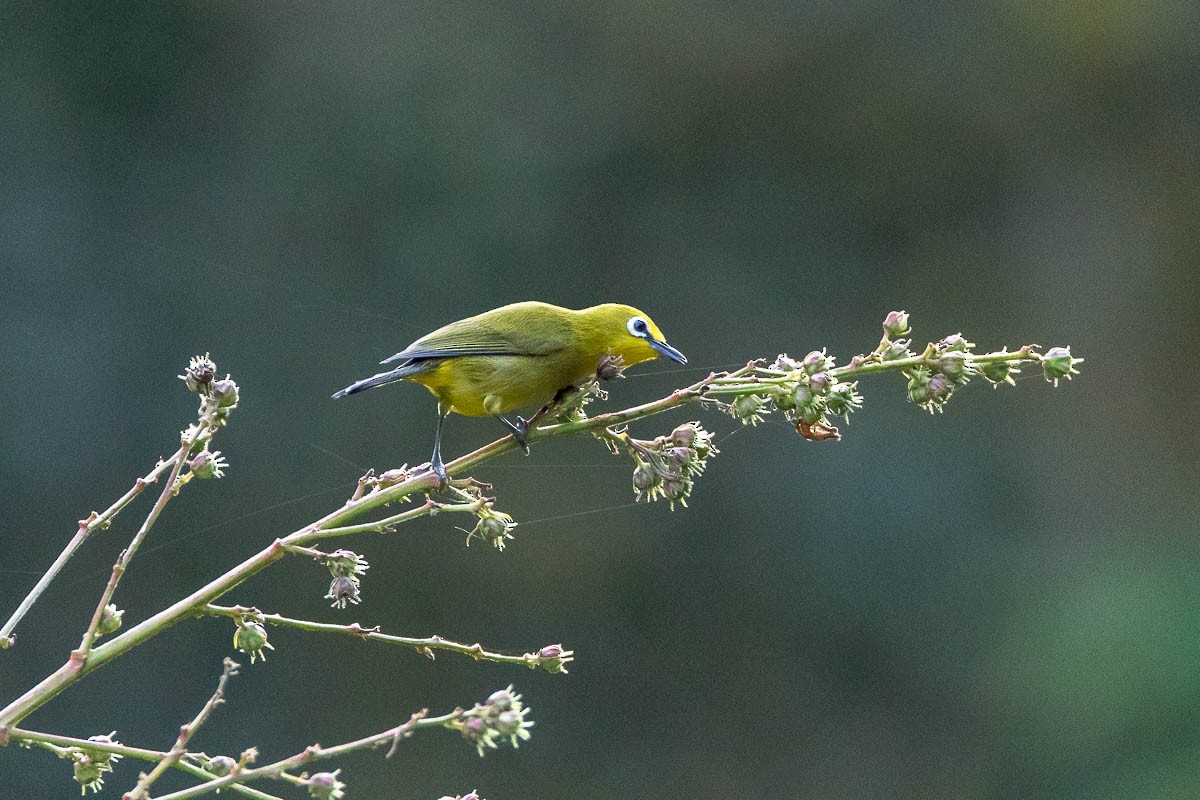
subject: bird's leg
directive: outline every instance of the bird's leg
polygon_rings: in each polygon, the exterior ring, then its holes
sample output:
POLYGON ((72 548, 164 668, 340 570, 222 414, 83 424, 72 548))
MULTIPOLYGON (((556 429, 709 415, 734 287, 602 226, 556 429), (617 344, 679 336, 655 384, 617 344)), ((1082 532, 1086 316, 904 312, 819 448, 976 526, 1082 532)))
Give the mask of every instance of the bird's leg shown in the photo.
POLYGON ((534 426, 573 392, 578 390, 573 386, 569 386, 560 390, 550 402, 543 406, 528 420, 518 415, 515 423, 497 414, 496 418, 511 432, 514 438, 521 447, 524 454, 528 456, 530 452, 527 439, 527 434, 534 426))
MULTIPOLYGON (((515 423, 502 416, 497 414, 495 416, 510 432, 521 448, 524 454, 528 456, 530 451, 527 440, 527 435, 530 424, 533 420, 527 421, 522 417, 518 415, 515 423)), ((538 417, 535 414, 534 421, 538 417)))
POLYGON ((442 406, 439 402, 438 409, 438 416, 435 434, 434 448, 430 463, 430 468, 439 478, 444 486, 448 481, 447 473, 442 459, 441 450, 441 438, 443 423, 448 414, 448 410, 444 411, 442 406))

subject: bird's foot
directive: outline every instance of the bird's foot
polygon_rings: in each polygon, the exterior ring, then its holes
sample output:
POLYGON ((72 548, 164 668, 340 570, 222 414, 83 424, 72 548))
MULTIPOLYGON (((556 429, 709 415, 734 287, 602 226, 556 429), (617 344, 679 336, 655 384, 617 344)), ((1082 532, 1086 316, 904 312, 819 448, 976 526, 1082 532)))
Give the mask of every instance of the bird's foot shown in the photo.
POLYGON ((530 453, 527 436, 529 430, 530 422, 519 416, 516 417, 516 422, 511 421, 504 417, 497 415, 496 417, 509 431, 526 456, 530 453))
POLYGON ((418 467, 415 471, 419 473, 429 471, 438 477, 439 481, 439 489, 443 489, 448 486, 449 480, 447 472, 444 464, 440 458, 437 458, 418 467))

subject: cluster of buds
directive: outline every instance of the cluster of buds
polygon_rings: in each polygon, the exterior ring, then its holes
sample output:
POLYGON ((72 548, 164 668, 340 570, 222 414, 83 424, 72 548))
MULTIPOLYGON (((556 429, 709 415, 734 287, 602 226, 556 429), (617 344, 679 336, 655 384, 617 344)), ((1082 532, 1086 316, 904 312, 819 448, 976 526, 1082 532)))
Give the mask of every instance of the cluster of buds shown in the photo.
POLYGON ((908 397, 910 401, 926 409, 930 412, 941 412, 955 390, 968 382, 981 371, 973 361, 973 349, 975 344, 967 340, 960 332, 946 337, 931 346, 931 357, 927 359, 927 365, 915 367, 905 371, 908 381, 908 397))
POLYGON ((344 797, 344 791, 346 784, 339 780, 338 776, 341 770, 339 769, 332 772, 319 772, 306 779, 304 785, 308 788, 309 796, 318 800, 339 800, 344 797))
MULTIPOLYGON (((119 754, 97 749, 82 747, 74 747, 66 750, 65 757, 69 757, 73 764, 73 778, 81 787, 81 793, 102 791, 104 774, 112 771, 114 762, 122 758, 119 754)), ((115 730, 109 734, 89 737, 89 741, 112 745, 120 743, 115 740, 115 730)))
POLYGON ((324 562, 331 574, 332 580, 325 598, 333 601, 331 607, 344 609, 350 604, 357 604, 361 603, 360 578, 369 568, 368 562, 362 557, 352 551, 340 549, 325 556, 324 562))
POLYGON ((189 391, 200 395, 201 399, 200 413, 201 421, 214 427, 222 427, 227 424, 229 416, 237 406, 239 399, 239 390, 237 385, 228 374, 222 379, 216 379, 217 367, 208 354, 193 357, 183 375, 177 376, 184 381, 189 391))
POLYGON ((810 440, 840 439, 840 432, 830 421, 830 417, 841 417, 848 422, 850 414, 862 406, 862 398, 857 392, 857 382, 841 382, 834 373, 835 361, 825 350, 810 352, 799 362, 781 353, 770 367, 774 372, 783 373, 784 380, 774 385, 770 396, 773 403, 796 428, 801 435, 810 440))
POLYGON ((474 528, 468 534, 466 541, 468 546, 473 538, 477 538, 490 544, 497 549, 502 551, 508 541, 514 539, 513 532, 518 524, 511 516, 505 513, 495 511, 491 501, 484 501, 475 513, 478 520, 474 528))
POLYGON ((526 717, 530 709, 522 704, 521 695, 513 692, 513 688, 510 684, 506 689, 493 692, 484 704, 476 704, 472 709, 465 711, 446 725, 461 731, 463 737, 474 744, 480 756, 485 755, 486 751, 497 749, 500 743, 507 741, 516 749, 519 745, 519 741, 530 739, 529 729, 535 724, 526 717))
POLYGON ((252 617, 244 617, 237 620, 233 643, 235 649, 250 656, 251 665, 259 658, 266 660, 265 649, 275 649, 268 641, 268 635, 264 625, 252 617))
POLYGON ((626 442, 636 464, 632 477, 633 487, 637 501, 652 501, 664 498, 669 501, 673 510, 675 501, 684 506, 693 489, 695 479, 703 473, 708 459, 719 453, 712 441, 712 435, 697 421, 680 424, 668 436, 661 436, 649 441, 627 438, 626 442))

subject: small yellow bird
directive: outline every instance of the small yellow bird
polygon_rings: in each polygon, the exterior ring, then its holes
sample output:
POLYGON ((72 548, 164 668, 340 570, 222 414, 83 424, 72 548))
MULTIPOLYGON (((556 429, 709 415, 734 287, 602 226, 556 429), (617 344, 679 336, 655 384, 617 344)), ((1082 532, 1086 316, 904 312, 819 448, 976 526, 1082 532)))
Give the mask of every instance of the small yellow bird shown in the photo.
POLYGON ((688 362, 684 355, 666 342, 659 328, 646 314, 631 306, 607 303, 580 310, 567 309, 541 302, 527 301, 508 305, 448 324, 424 336, 380 363, 400 362, 395 368, 356 382, 332 395, 335 399, 403 379, 423 384, 438 400, 438 416, 431 468, 443 481, 447 478, 440 450, 443 419, 451 412, 469 416, 493 415, 502 422, 526 452, 528 426, 540 417, 541 411, 529 421, 517 415, 515 424, 501 415, 517 410, 537 407, 543 410, 559 393, 594 378, 602 356, 620 356, 627 366, 656 358, 660 354, 680 363, 688 362))

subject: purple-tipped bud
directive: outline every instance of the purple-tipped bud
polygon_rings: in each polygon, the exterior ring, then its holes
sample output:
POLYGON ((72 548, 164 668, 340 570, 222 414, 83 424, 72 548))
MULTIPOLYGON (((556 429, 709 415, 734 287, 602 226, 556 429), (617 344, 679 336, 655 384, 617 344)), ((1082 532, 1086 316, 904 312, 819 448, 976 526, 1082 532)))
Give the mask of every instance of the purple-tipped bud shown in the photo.
POLYGON ((806 372, 811 375, 821 371, 825 371, 833 367, 833 359, 829 358, 823 351, 812 351, 806 355, 803 361, 803 367, 806 372))
POLYGON ((679 447, 691 447, 695 441, 696 435, 696 429, 691 423, 687 423, 677 426, 672 432, 671 439, 674 444, 679 447))
POLYGON ((964 379, 968 374, 968 368, 965 353, 957 350, 943 353, 938 362, 941 373, 954 382, 958 382, 964 379))
POLYGON ((497 718, 496 723, 496 730, 503 736, 511 736, 517 733, 522 727, 523 718, 521 714, 512 710, 508 710, 500 713, 497 718))
POLYGON ((809 383, 814 392, 823 395, 828 391, 834 380, 827 372, 821 372, 811 375, 809 383))
POLYGON ((952 389, 952 383, 948 377, 940 373, 932 376, 929 381, 926 387, 931 399, 938 402, 944 401, 949 396, 952 389))
POLYGON ((955 351, 966 352, 974 348, 975 344, 967 340, 960 332, 946 337, 939 342, 938 349, 944 351, 955 351))
POLYGON ((537 654, 540 659, 540 667, 551 674, 566 673, 566 663, 573 660, 573 651, 566 650, 560 643, 542 647, 537 654))
POLYGON ((340 769, 333 772, 324 772, 316 773, 308 779, 307 786, 310 797, 320 800, 340 800, 344 795, 345 784, 338 779, 340 769))
POLYGON ((216 400, 219 408, 231 408, 237 405, 239 397, 239 390, 237 384, 227 376, 227 378, 215 381, 212 385, 211 395, 216 400))
POLYGON ((504 711, 508 710, 512 707, 514 699, 512 693, 507 690, 498 690, 490 695, 487 699, 487 704, 492 706, 500 711, 504 711))
POLYGON ((208 394, 216 372, 216 365, 206 354, 202 356, 194 356, 190 361, 188 367, 183 375, 178 376, 186 385, 189 391, 200 394, 208 394))
POLYGON ((648 464, 641 464, 634 470, 632 480, 635 491, 639 493, 646 493, 652 490, 659 480, 657 472, 648 464))
POLYGON ((217 479, 223 477, 225 469, 228 465, 227 461, 223 458, 220 451, 210 451, 204 450, 199 453, 188 462, 189 470, 198 479, 217 479))
POLYGON ((885 335, 892 337, 903 336, 909 333, 909 316, 907 312, 903 311, 891 311, 887 315, 883 323, 883 328, 885 335))

